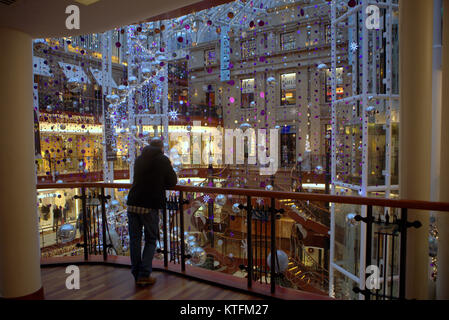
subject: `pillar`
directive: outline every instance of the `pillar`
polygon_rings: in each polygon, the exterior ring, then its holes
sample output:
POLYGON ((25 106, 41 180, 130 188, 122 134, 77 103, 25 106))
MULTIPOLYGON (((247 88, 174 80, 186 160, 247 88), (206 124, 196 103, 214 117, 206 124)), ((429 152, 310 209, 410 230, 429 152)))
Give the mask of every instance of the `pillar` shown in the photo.
MULTIPOLYGON (((399 28, 400 50, 400 170, 400 195, 401 199, 430 200, 431 145, 432 113, 432 56, 433 6, 429 1, 415 0, 400 0, 400 24, 399 28)), ((428 294, 428 254, 429 212, 423 211, 409 210, 409 221, 419 220, 423 225, 418 229, 412 228, 408 229, 406 274, 406 299, 426 299, 428 294)))
MULTIPOLYGON (((442 67, 443 71, 442 82, 442 98, 441 121, 441 134, 440 165, 440 201, 445 202, 449 202, 449 113, 449 0, 443 0, 443 24, 442 67)), ((436 299, 449 299, 449 212, 437 213, 437 225, 439 233, 438 248, 438 270, 436 288, 436 299)))
POLYGON ((41 297, 43 292, 42 288, 40 270, 40 257, 35 169, 34 160, 33 78, 32 57, 32 40, 29 35, 15 30, 0 28, 0 41, 2 47, 0 59, 0 69, 2 73, 0 80, 0 144, 2 148, 0 155, 0 202, 2 206, 0 213, 0 298, 41 297))

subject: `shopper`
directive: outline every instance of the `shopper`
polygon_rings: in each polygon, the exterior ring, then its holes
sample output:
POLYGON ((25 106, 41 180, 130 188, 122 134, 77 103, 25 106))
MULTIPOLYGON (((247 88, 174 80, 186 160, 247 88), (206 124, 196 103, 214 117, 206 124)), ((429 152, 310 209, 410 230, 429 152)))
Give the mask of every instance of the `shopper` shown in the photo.
POLYGON ((56 235, 57 234, 60 222, 60 221, 62 217, 61 207, 56 205, 54 205, 53 212, 53 231, 56 231, 56 235))
POLYGON ((137 285, 148 285, 152 284, 157 280, 150 276, 152 271, 152 261, 156 247, 156 242, 159 237, 159 210, 165 206, 165 191, 170 188, 174 187, 177 183, 177 177, 169 159, 163 153, 163 141, 159 138, 155 137, 150 141, 150 145, 143 148, 141 154, 136 160, 134 164, 134 171, 133 184, 129 193, 127 202, 128 220, 130 243, 131 271, 135 279, 137 285), (145 232, 145 243, 143 254, 141 249, 142 235, 142 228, 145 232))

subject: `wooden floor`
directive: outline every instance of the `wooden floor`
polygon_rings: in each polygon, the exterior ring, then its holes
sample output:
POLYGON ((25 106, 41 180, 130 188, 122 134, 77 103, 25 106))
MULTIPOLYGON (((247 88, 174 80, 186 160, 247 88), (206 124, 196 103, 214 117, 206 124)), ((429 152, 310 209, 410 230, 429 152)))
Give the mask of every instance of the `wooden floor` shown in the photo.
POLYGON ((260 297, 226 289, 165 272, 153 272, 152 276, 154 276, 157 280, 155 284, 151 286, 142 288, 135 285, 134 281, 129 268, 121 268, 112 266, 96 265, 80 265, 80 290, 68 290, 65 285, 66 280, 69 275, 65 273, 66 267, 48 267, 42 268, 42 280, 44 288, 45 299, 56 300, 75 300, 79 299, 94 300, 119 300, 123 299, 140 300, 167 300, 171 299, 182 300, 195 300, 199 299, 210 300, 218 299, 223 300, 253 300, 260 299, 260 297))

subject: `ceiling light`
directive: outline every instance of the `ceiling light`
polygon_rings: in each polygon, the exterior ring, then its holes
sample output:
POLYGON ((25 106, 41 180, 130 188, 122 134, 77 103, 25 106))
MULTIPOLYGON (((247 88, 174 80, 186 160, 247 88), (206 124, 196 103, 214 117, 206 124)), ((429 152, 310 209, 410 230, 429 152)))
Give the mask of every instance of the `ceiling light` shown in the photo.
POLYGON ((101 0, 76 0, 74 1, 87 6, 97 2, 101 0))

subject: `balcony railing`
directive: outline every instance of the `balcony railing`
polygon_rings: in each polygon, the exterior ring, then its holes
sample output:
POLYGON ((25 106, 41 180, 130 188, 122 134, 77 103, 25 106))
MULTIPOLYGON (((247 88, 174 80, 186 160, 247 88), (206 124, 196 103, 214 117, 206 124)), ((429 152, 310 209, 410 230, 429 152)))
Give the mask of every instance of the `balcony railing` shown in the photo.
MULTIPOLYGON (((323 245, 324 259, 314 257, 303 248, 305 239, 296 232, 286 233, 288 223, 295 222, 292 226, 303 225, 315 242, 327 242, 329 228, 303 217, 296 217, 295 212, 281 205, 282 201, 300 201, 307 203, 322 203, 363 205, 367 207, 367 216, 355 215, 354 220, 367 225, 367 242, 359 245, 366 246, 366 265, 380 265, 382 270, 380 290, 353 288, 355 292, 361 293, 368 299, 405 299, 406 250, 407 228, 420 227, 419 223, 406 221, 408 209, 435 211, 449 211, 449 203, 443 203, 304 193, 225 188, 178 186, 167 192, 166 208, 161 211, 160 240, 157 244, 154 264, 163 270, 169 270, 219 284, 238 288, 271 296, 304 299, 323 299, 327 296, 330 282, 328 268, 329 246, 323 245), (388 209, 383 216, 373 212, 373 208, 388 209)), ((80 255, 87 261, 116 262, 129 254, 129 245, 126 216, 126 194, 132 184, 102 183, 57 183, 53 184, 38 184, 37 189, 58 190, 58 194, 74 194, 78 229, 64 224, 55 235, 59 255, 80 255)), ((45 257, 51 256, 46 249, 45 257)))

